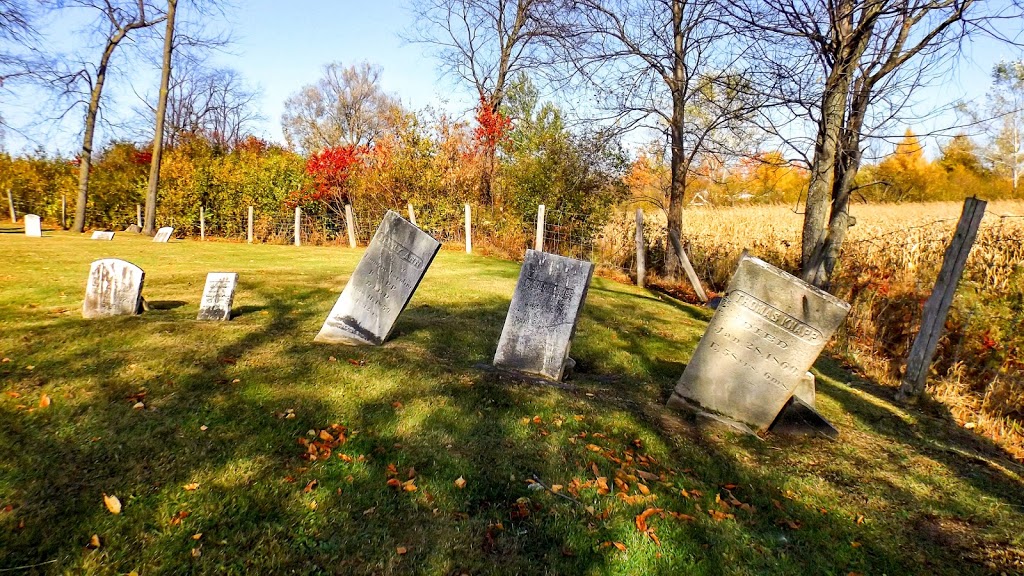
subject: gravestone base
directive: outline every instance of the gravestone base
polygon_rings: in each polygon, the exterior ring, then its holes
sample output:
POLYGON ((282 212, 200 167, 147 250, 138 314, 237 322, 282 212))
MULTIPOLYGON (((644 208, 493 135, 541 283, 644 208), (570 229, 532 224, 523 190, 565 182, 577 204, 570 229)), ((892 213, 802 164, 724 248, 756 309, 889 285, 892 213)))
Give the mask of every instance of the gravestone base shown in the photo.
POLYGON ((823 436, 833 440, 839 439, 839 431, 811 406, 806 403, 799 397, 794 395, 779 414, 768 430, 774 434, 798 436, 823 436))
POLYGON ((755 430, 740 421, 712 412, 708 411, 678 395, 673 393, 666 404, 668 408, 689 413, 694 417, 699 427, 716 429, 728 432, 737 432, 760 439, 755 430))

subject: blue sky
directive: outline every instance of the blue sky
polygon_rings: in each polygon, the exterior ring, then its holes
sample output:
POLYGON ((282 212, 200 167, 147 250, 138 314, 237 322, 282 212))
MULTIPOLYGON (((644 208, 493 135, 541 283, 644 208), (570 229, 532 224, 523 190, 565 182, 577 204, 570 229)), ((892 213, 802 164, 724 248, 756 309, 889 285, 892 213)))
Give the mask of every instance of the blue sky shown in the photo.
MULTIPOLYGON (((227 15, 227 22, 210 22, 211 26, 227 26, 236 40, 227 52, 215 55, 216 64, 237 69, 249 83, 262 89, 259 110, 265 120, 255 128, 258 135, 281 142, 280 118, 286 97, 319 78, 323 64, 337 60, 347 65, 365 61, 381 66, 383 88, 414 110, 432 106, 459 116, 472 106, 474 99, 466 88, 438 75, 437 65, 425 45, 406 43, 399 34, 415 26, 405 0, 378 0, 367 2, 348 0, 294 0, 288 3, 270 0, 237 0, 227 15)), ((958 99, 980 98, 988 88, 991 65, 1001 58, 1023 58, 1023 53, 985 41, 967 46, 956 73, 947 76, 933 87, 917 93, 918 111, 930 111, 958 99)), ((4 144, 13 151, 39 145, 73 154, 81 126, 80 113, 67 118, 59 128, 28 130, 29 142, 10 132, 4 144)), ((113 110, 126 110, 139 104, 132 90, 120 89, 111 81, 108 102, 113 110)), ((135 91, 153 93, 158 79, 155 70, 144 71, 137 66, 130 71, 135 91)), ((87 57, 100 48, 75 44, 82 35, 62 33, 55 48, 87 57)), ((920 134, 936 131, 957 123, 952 113, 913 123, 910 127, 920 134)), ((25 96, 20 111, 4 110, 5 116, 16 121, 35 114, 33 96, 25 96)), ((930 138, 925 141, 934 156, 939 139, 930 138)), ((60 24, 66 31, 82 23, 60 24)), ((1018 23, 1015 33, 1019 34, 1024 23, 1018 23)), ((884 144, 881 151, 885 153, 892 147, 884 144)), ((901 134, 905 126, 894 131, 901 134)))

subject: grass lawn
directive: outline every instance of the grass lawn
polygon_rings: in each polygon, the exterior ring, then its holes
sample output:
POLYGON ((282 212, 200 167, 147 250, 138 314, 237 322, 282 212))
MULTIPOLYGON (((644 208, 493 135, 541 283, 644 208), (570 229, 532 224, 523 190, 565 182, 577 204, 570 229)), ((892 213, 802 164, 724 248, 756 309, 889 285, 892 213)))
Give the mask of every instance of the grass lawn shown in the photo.
POLYGON ((519 264, 445 250, 438 255, 388 343, 375 349, 327 346, 312 341, 360 257, 362 250, 184 241, 160 244, 119 232, 112 243, 53 231, 33 240, 9 225, 0 234, 0 573, 12 573, 453 574, 994 574, 1024 571, 1024 490, 1019 467, 986 442, 957 427, 936 408, 905 410, 890 402, 891 391, 854 377, 826 358, 817 363, 819 408, 841 431, 841 441, 770 436, 761 440, 703 428, 663 407, 711 313, 656 294, 598 277, 593 282, 573 346, 578 372, 565 389, 513 381, 476 367, 493 356, 518 272, 519 264), (139 316, 83 320, 80 309, 91 260, 118 257, 143 267, 150 310, 139 316), (239 272, 234 319, 226 323, 195 321, 207 271, 239 272), (104 506, 104 494, 118 497, 123 511, 115 516, 104 506))

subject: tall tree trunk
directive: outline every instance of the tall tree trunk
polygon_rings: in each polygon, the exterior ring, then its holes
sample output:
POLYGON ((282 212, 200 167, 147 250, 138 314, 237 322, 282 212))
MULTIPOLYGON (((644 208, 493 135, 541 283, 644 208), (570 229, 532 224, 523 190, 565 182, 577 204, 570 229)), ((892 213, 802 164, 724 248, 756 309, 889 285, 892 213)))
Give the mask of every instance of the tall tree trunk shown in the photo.
POLYGON ((163 63, 154 137, 152 159, 146 199, 143 233, 150 235, 155 233, 157 195, 163 145, 164 122, 168 97, 173 45, 174 26, 177 0, 168 0, 168 8, 166 18, 166 29, 163 53, 163 63))
POLYGON ((75 216, 72 232, 83 233, 85 228, 88 192, 95 127, 98 115, 100 101, 110 59, 118 43, 124 38, 126 31, 122 28, 108 40, 96 72, 96 76, 91 92, 86 114, 82 147, 78 157, 79 163, 79 172, 78 195, 75 210, 75 216))
MULTIPOLYGON (((688 168, 684 148, 685 96, 684 92, 688 81, 683 49, 683 0, 673 0, 672 5, 674 52, 674 58, 670 91, 673 102, 672 122, 670 128, 670 184, 667 223, 668 233, 674 232, 682 240, 682 229, 683 205, 686 188, 686 176, 688 168)), ((669 278, 678 278, 681 270, 680 259, 672 242, 666 242, 666 273, 669 278)))

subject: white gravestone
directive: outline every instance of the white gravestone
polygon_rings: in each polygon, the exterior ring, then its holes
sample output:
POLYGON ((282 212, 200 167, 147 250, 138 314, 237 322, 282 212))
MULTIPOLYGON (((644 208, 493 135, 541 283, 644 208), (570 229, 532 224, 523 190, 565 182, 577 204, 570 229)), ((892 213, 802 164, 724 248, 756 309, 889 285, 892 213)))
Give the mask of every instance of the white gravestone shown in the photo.
POLYGON ((115 259, 103 259, 92 262, 83 305, 83 318, 93 318, 105 316, 140 314, 143 307, 142 291, 144 280, 144 270, 126 261, 115 259))
POLYGON ((197 319, 202 320, 230 320, 234 294, 238 277, 238 273, 208 273, 200 305, 200 309, 197 319))
POLYGON ((495 366, 535 375, 558 381, 562 379, 569 357, 571 343, 593 273, 593 263, 532 250, 527 250, 493 362, 495 366))
POLYGON ((153 239, 153 242, 166 243, 168 242, 172 234, 173 234, 174 228, 170 227, 162 227, 157 230, 156 234, 153 239))
POLYGON ((113 240, 114 236, 114 232, 108 231, 94 231, 91 238, 93 240, 100 240, 109 241, 113 240))
POLYGON ((440 247, 439 242, 392 211, 388 211, 319 333, 314 340, 320 342, 354 345, 381 345, 391 332, 399 315, 407 305, 440 247))
POLYGON ((807 381, 808 371, 834 332, 844 320, 850 308, 848 304, 821 290, 758 259, 744 254, 710 323, 668 402, 671 407, 689 406, 719 414, 762 431, 766 431, 793 396, 813 402, 813 380, 807 381))
POLYGON ((40 216, 33 214, 25 214, 23 219, 25 227, 25 235, 29 237, 41 237, 41 227, 40 216))

